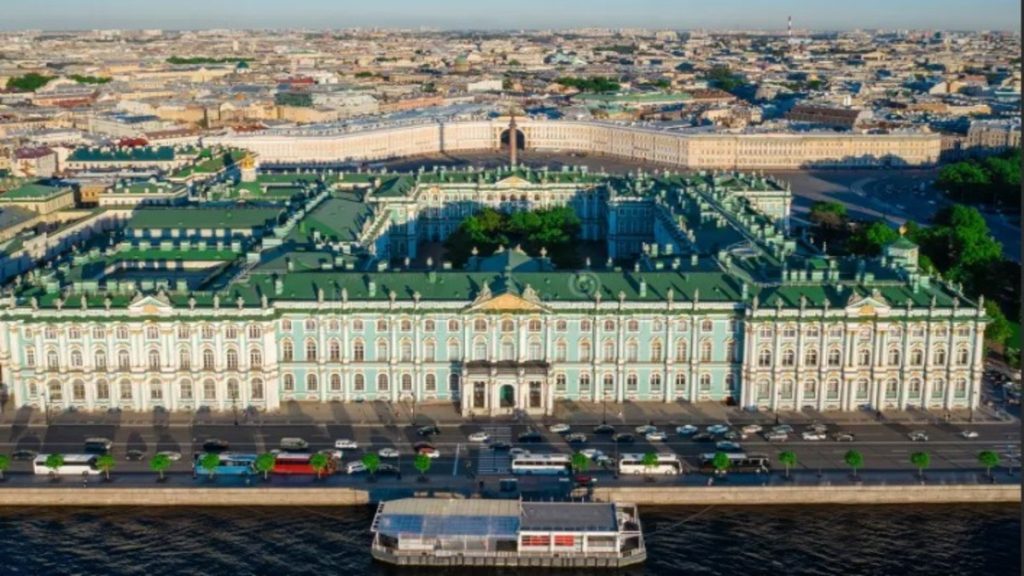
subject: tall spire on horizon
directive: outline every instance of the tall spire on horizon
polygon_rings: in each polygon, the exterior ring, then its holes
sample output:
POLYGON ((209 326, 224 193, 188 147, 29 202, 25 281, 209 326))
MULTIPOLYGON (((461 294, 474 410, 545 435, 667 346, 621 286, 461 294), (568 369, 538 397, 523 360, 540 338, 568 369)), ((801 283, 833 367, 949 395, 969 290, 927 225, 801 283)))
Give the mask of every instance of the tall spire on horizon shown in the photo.
POLYGON ((508 127, 509 135, 509 164, 510 168, 515 168, 517 161, 517 150, 519 139, 517 126, 515 118, 515 111, 512 109, 510 122, 508 127))

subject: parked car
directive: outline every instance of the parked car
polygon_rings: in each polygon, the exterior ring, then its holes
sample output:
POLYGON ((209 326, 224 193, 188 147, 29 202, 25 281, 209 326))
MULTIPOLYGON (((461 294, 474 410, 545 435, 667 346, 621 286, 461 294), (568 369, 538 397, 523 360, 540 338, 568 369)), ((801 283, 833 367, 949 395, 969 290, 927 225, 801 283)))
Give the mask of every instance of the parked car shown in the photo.
POLYGON ((592 476, 583 474, 579 474, 574 477, 574 480, 577 486, 588 486, 592 485, 596 483, 596 478, 592 476))
POLYGON ((787 434, 790 434, 794 432, 794 430, 792 426, 788 424, 780 424, 772 427, 771 431, 779 432, 783 432, 787 434))
POLYGON ((731 441, 720 441, 716 443, 716 450, 724 452, 732 452, 736 453, 743 452, 743 448, 739 443, 731 441))
POLYGON ((645 439, 650 442, 654 442, 655 441, 659 442, 667 440, 667 435, 661 431, 655 430, 645 433, 645 439))
POLYGON ((640 435, 645 435, 651 432, 657 432, 657 427, 653 425, 649 424, 641 425, 635 428, 635 432, 640 435))
POLYGON ((468 440, 472 442, 479 442, 481 443, 486 442, 490 439, 489 435, 485 432, 475 432, 468 435, 468 440))
POLYGON ((812 423, 806 427, 807 432, 808 431, 816 432, 822 434, 826 434, 828 429, 826 425, 819 423, 812 423))
POLYGON ((730 426, 726 424, 713 424, 715 425, 710 425, 705 428, 705 431, 710 434, 724 434, 730 430, 730 426))
POLYGON ((230 444, 225 440, 214 438, 208 439, 202 444, 203 451, 209 453, 219 453, 227 451, 230 449, 230 444))
POLYGON ((394 465, 390 464, 383 463, 378 466, 377 473, 378 475, 383 474, 389 474, 398 475, 400 472, 398 467, 394 465))
POLYGON ((615 430, 614 426, 607 424, 601 424, 593 427, 593 433, 598 434, 614 434, 615 430))
POLYGON ((12 453, 12 459, 16 461, 31 461, 35 459, 38 455, 37 451, 23 449, 21 450, 17 450, 12 453))
POLYGON ((530 455, 530 451, 524 448, 518 447, 514 447, 509 450, 509 455, 513 458, 521 456, 526 456, 530 455))
POLYGON ((918 442, 923 442, 929 440, 927 433, 924 431, 919 430, 908 433, 908 437, 911 441, 918 442))
POLYGON ((582 433, 573 433, 565 435, 565 439, 569 444, 581 444, 587 442, 587 436, 582 433))
POLYGON ((131 461, 139 461, 143 459, 145 455, 145 451, 134 449, 126 451, 126 460, 131 461))
POLYGON ((632 443, 635 439, 633 435, 629 433, 616 433, 612 438, 613 441, 617 443, 632 443))
POLYGON ((166 456, 170 461, 175 462, 181 460, 182 456, 181 452, 175 451, 161 451, 156 453, 157 455, 166 456))
POLYGON ((749 424, 742 427, 742 432, 749 435, 752 434, 756 434, 761 433, 763 429, 760 425, 756 424, 749 424))
POLYGON ((345 450, 354 450, 358 449, 358 444, 355 440, 349 439, 337 439, 334 444, 335 448, 345 450))
POLYGON ((435 447, 434 445, 428 442, 424 441, 419 441, 414 444, 412 448, 416 451, 419 451, 423 449, 434 449, 435 447))
POLYGON ((549 431, 553 433, 562 434, 569 432, 571 429, 570 425, 563 423, 557 423, 549 426, 549 431))
POLYGON ((764 435, 765 440, 769 442, 784 442, 788 440, 788 434, 784 432, 780 431, 773 431, 766 432, 764 435))
POLYGON ((281 439, 280 444, 281 449, 287 452, 299 452, 308 450, 309 446, 308 442, 301 438, 295 437, 285 437, 281 439))
POLYGON ((330 448, 328 449, 322 449, 317 452, 325 455, 334 460, 339 461, 343 458, 343 451, 336 449, 330 448))
POLYGON ((805 430, 802 434, 802 439, 806 441, 816 441, 825 440, 827 436, 821 432, 810 430, 805 430))
POLYGON ((427 455, 426 456, 431 459, 440 458, 440 452, 437 448, 431 447, 425 447, 417 450, 417 454, 427 455))
POLYGON ((707 433, 699 433, 692 436, 691 439, 696 442, 709 442, 714 440, 714 438, 711 434, 707 433))
POLYGON ((534 443, 543 441, 543 435, 539 432, 535 430, 527 430, 517 436, 517 441, 523 443, 534 443))
POLYGON ((493 451, 509 451, 512 449, 512 445, 510 443, 503 441, 494 441, 489 444, 489 448, 493 451))
POLYGON ((417 429, 417 434, 422 437, 430 437, 435 435, 439 435, 441 432, 438 426, 434 425, 426 425, 428 426, 423 426, 417 429))
POLYGON ((676 427, 676 431, 678 435, 685 436, 693 435, 697 433, 699 429, 695 426, 687 424, 676 427))
POLYGON ((973 430, 965 430, 961 432, 961 436, 966 439, 975 439, 979 437, 978 432, 973 430))
POLYGON ((733 430, 730 430, 721 435, 723 439, 732 441, 736 441, 747 438, 747 435, 738 432, 733 430))
POLYGON ((832 435, 833 440, 837 442, 851 442, 855 440, 854 434, 847 432, 837 432, 832 435))
POLYGON ((354 474, 368 471, 366 467, 361 461, 354 461, 348 463, 345 468, 345 472, 348 474, 354 474))
POLYGON ((387 448, 381 448, 378 452, 379 458, 399 458, 399 451, 394 448, 385 447, 387 448))

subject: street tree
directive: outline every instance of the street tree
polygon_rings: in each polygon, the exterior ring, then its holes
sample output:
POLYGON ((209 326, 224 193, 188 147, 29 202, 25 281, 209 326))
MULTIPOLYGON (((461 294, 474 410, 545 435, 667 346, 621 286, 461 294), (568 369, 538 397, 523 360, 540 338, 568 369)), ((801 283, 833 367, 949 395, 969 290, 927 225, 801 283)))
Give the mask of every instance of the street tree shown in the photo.
POLYGON ((645 469, 648 473, 647 478, 649 480, 654 480, 651 476, 651 471, 658 466, 659 462, 657 454, 653 452, 648 452, 643 455, 641 462, 645 469))
POLYGON ((5 472, 9 469, 12 461, 10 456, 5 454, 0 454, 0 481, 3 481, 5 472))
POLYGON ((327 469, 330 459, 327 454, 322 453, 318 453, 311 456, 310 461, 310 465, 316 473, 316 478, 321 479, 324 471, 327 469))
POLYGON ((795 452, 788 450, 786 450, 779 453, 778 460, 785 466, 786 476, 787 480, 790 476, 790 471, 791 467, 796 466, 797 460, 795 452))
POLYGON ((728 455, 724 452, 716 452, 713 457, 712 464, 715 469, 717 475, 723 475, 731 465, 731 461, 728 455))
POLYGON ((149 465, 150 469, 158 474, 158 477, 161 482, 165 479, 165 474, 172 464, 172 461, 167 454, 158 453, 150 458, 149 465))
POLYGON ((51 475, 56 476, 59 472, 60 468, 64 465, 65 459, 62 454, 55 453, 47 455, 44 463, 45 467, 51 470, 51 475))
POLYGON ((918 468, 918 474, 919 478, 923 479, 923 472, 930 464, 930 453, 921 451, 910 454, 910 461, 914 466, 918 468))
POLYGON ((592 460, 583 453, 576 451, 571 458, 571 466, 574 472, 579 473, 586 472, 589 468, 592 460))
POLYGON ((370 474, 371 477, 374 477, 380 465, 380 457, 374 453, 366 453, 362 458, 362 463, 370 474))
POLYGON ((428 472, 432 464, 431 458, 425 454, 416 454, 413 462, 413 466, 420 474, 420 479, 425 481, 427 472, 428 472))
POLYGON ((220 464, 220 456, 215 453, 206 453, 199 459, 200 468, 207 471, 209 479, 213 479, 217 469, 220 464))
POLYGON ((275 455, 272 453, 262 453, 255 458, 254 465, 255 469, 262 474, 265 481, 269 480, 269 475, 273 468, 275 463, 275 455))
POLYGON ((109 454, 103 454, 97 458, 96 465, 104 474, 105 480, 110 481, 110 472, 116 466, 116 461, 113 455, 109 454))
POLYGON ((858 477, 858 470, 864 465, 864 459, 862 453, 856 450, 850 450, 844 454, 844 462, 852 469, 854 477, 858 477))
POLYGON ((978 456, 978 460, 980 464, 986 468, 986 472, 990 479, 993 478, 992 469, 996 467, 1000 464, 1000 457, 998 453, 994 451, 987 450, 979 452, 978 456))

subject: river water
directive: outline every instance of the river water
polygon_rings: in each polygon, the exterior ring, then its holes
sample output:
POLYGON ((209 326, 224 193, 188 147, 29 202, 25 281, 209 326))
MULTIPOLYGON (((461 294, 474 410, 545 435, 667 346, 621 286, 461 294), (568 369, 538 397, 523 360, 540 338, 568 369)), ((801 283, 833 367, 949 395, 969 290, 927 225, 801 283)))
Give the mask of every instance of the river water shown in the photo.
MULTIPOLYGON (((640 510, 648 549, 648 561, 642 566, 620 572, 615 576, 724 575, 851 575, 1005 576, 1020 574, 1021 526, 1018 507, 1007 505, 960 505, 900 507, 693 507, 647 508, 640 510)), ((99 575, 108 576, 186 574, 282 576, 287 575, 389 576, 515 574, 515 570, 470 570, 398 569, 374 563, 368 552, 372 508, 257 508, 245 509, 160 509, 138 508, 96 509, 9 509, 0 511, 0 575, 99 575)))

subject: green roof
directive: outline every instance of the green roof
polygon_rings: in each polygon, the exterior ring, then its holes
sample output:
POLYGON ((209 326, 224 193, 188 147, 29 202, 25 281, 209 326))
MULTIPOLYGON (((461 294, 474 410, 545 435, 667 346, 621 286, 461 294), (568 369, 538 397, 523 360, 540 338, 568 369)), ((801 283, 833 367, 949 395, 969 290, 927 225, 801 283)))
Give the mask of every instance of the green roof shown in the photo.
POLYGON ((337 193, 333 196, 324 201, 301 221, 289 234, 289 238, 295 241, 304 242, 313 230, 318 230, 324 237, 338 241, 347 242, 355 241, 358 237, 363 222, 371 216, 371 210, 367 205, 361 202, 355 194, 347 193, 337 193))
MULTIPOLYGON (((130 161, 147 162, 161 161, 168 162, 175 160, 177 154, 173 147, 166 146, 162 147, 146 147, 114 148, 107 150, 103 150, 95 148, 78 148, 69 156, 69 161, 78 162, 104 162, 119 161, 126 162, 130 161)), ((194 150, 189 151, 194 154, 194 150)))
POLYGON ((282 212, 282 208, 264 208, 242 207, 220 208, 147 208, 136 210, 126 227, 130 229, 251 229, 263 226, 278 217, 282 212))
POLYGON ((63 194, 72 193, 72 189, 68 187, 51 186, 37 183, 29 183, 8 191, 0 196, 0 202, 44 201, 63 194))

